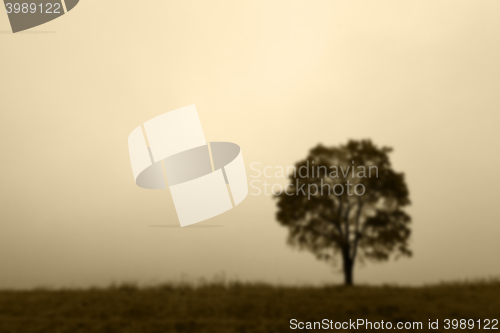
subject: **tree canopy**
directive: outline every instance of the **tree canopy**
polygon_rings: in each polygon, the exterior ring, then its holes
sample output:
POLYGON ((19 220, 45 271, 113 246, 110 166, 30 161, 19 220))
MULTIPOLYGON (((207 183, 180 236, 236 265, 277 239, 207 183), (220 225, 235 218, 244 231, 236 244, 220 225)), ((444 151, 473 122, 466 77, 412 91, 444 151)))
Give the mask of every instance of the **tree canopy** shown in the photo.
POLYGON ((412 256, 408 243, 411 231, 409 227, 412 218, 402 209, 410 204, 409 193, 403 174, 393 170, 389 158, 392 148, 375 146, 370 140, 351 140, 346 144, 335 147, 326 147, 320 144, 311 149, 306 159, 296 162, 295 171, 289 174, 289 190, 276 195, 278 208, 277 217, 278 222, 289 229, 288 241, 290 245, 311 251, 317 258, 335 264, 341 257, 346 285, 353 284, 353 269, 356 261, 386 261, 392 256, 412 256))

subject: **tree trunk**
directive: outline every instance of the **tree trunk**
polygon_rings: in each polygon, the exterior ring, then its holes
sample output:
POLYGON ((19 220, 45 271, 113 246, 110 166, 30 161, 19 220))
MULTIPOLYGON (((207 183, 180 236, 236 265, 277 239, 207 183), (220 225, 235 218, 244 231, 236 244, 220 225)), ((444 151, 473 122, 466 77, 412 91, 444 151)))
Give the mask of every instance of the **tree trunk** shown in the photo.
POLYGON ((343 264, 344 278, 344 282, 345 286, 352 286, 353 284, 353 266, 354 266, 352 261, 348 254, 344 254, 343 257, 343 264))

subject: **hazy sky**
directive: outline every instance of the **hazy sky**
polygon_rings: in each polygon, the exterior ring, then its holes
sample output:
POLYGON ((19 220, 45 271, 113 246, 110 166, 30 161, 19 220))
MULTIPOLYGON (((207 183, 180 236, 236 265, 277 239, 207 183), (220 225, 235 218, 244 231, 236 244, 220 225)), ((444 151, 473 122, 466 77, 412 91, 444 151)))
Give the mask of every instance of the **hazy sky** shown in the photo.
POLYGON ((459 0, 377 1, 136 1, 122 0, 118 2, 82 0, 69 14, 25 33, 11 34, 6 12, 0 11, 0 288, 106 285, 114 281, 152 283, 181 278, 210 278, 223 271, 230 278, 285 283, 342 282, 342 274, 308 254, 286 246, 287 231, 275 221, 276 202, 268 196, 250 196, 233 210, 200 224, 224 226, 213 228, 177 228, 157 226, 178 224, 177 217, 169 191, 145 190, 134 185, 126 140, 133 129, 156 115, 195 103, 208 141, 233 141, 241 146, 249 176, 255 174, 249 167, 254 162, 272 166, 292 165, 318 143, 334 146, 352 139, 370 138, 379 145, 393 146, 392 161, 396 170, 405 172, 411 196, 413 258, 356 268, 355 279, 358 283, 416 284, 500 275, 499 149, 500 99, 500 2, 459 0))

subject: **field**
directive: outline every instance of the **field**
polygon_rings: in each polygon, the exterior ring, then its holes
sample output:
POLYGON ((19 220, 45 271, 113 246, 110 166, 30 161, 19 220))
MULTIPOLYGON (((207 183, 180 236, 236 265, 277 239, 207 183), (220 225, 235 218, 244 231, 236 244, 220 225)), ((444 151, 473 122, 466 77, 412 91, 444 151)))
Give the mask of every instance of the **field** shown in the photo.
MULTIPOLYGON (((72 332, 126 332, 219 332, 280 332, 301 331, 290 329, 290 319, 296 319, 301 322, 316 322, 326 319, 336 322, 363 319, 373 322, 391 322, 394 327, 400 322, 423 322, 423 328, 419 331, 427 331, 428 320, 439 320, 439 329, 433 332, 444 332, 444 319, 474 319, 476 323, 472 331, 477 331, 477 319, 500 319, 500 281, 446 284, 418 288, 390 286, 382 287, 357 286, 348 288, 336 286, 326 287, 283 287, 260 284, 218 283, 194 287, 186 284, 168 285, 146 288, 138 288, 133 285, 123 285, 100 289, 74 290, 57 290, 41 289, 29 291, 0 291, 0 332, 72 332)), ((358 328, 361 333, 367 328, 358 328)))

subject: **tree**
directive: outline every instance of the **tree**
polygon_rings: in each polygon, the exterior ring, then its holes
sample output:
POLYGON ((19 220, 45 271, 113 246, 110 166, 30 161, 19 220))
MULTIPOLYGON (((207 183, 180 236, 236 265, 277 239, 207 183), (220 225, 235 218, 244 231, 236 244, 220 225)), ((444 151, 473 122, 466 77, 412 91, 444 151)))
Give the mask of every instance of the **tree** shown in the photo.
POLYGON ((329 148, 320 144, 311 149, 306 159, 298 162, 289 172, 290 183, 285 187, 285 191, 276 195, 278 208, 277 217, 278 222, 289 229, 288 243, 292 246, 311 251, 319 259, 335 264, 340 256, 346 285, 353 285, 353 269, 356 261, 387 261, 392 255, 396 257, 413 255, 407 246, 411 231, 409 227, 411 217, 403 211, 403 207, 410 204, 408 189, 405 182, 403 173, 398 173, 393 170, 388 155, 393 149, 386 147, 378 148, 369 140, 350 140, 347 144, 329 148))

